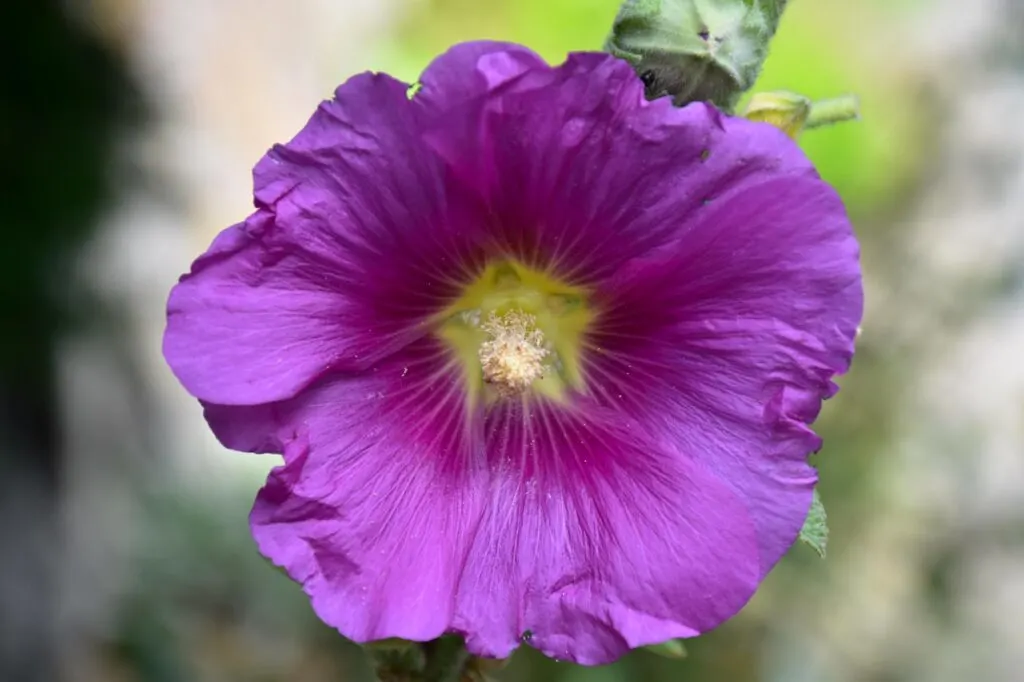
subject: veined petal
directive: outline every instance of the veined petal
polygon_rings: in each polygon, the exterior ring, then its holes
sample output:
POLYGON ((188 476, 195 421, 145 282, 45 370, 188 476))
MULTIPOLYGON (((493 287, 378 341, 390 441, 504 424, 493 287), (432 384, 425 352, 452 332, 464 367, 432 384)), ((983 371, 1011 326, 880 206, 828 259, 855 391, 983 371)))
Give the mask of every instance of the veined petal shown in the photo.
POLYGON ((537 54, 525 47, 510 43, 490 41, 476 41, 454 45, 430 63, 419 79, 420 89, 415 95, 416 102, 436 114, 443 114, 464 104, 468 101, 490 95, 495 89, 529 71, 547 71, 550 67, 537 54))
POLYGON ((480 219, 473 202, 447 186, 440 164, 423 146, 418 135, 419 119, 405 95, 405 85, 387 76, 357 76, 338 89, 334 100, 324 102, 303 130, 289 144, 275 146, 254 169, 258 211, 243 224, 227 229, 171 293, 164 347, 167 360, 185 386, 199 399, 220 404, 257 404, 287 399, 328 371, 362 370, 426 332, 422 323, 454 296, 460 283, 482 262, 480 219))
POLYGON ((756 537, 744 502, 706 467, 642 436, 634 423, 595 404, 570 409, 538 401, 504 406, 473 420, 454 380, 425 341, 409 356, 381 366, 372 376, 324 383, 309 390, 306 397, 273 406, 208 406, 207 417, 228 446, 260 449, 269 444, 284 451, 286 464, 272 473, 254 508, 251 524, 261 551, 304 585, 319 616, 356 642, 392 637, 428 640, 450 630, 465 635, 469 649, 480 656, 505 657, 524 640, 550 655, 589 664, 611 661, 631 648, 706 631, 740 609, 756 588, 760 576, 756 537))
POLYGON ((616 282, 588 354, 588 383, 602 402, 633 416, 683 453, 696 457, 745 499, 758 529, 763 575, 770 570, 795 539, 809 506, 816 475, 806 457, 820 446, 820 439, 806 426, 817 417, 821 402, 835 393, 832 377, 848 369, 863 302, 858 263, 858 248, 839 198, 826 184, 811 178, 782 178, 738 189, 714 202, 673 250, 633 264, 616 282))
POLYGON ((783 174, 816 176, 810 163, 795 144, 770 126, 734 121, 705 103, 674 110, 667 100, 649 102, 644 99, 643 86, 627 63, 607 55, 579 52, 558 68, 528 71, 498 87, 490 98, 478 98, 454 108, 445 117, 430 120, 426 141, 446 161, 449 171, 489 208, 489 238, 495 248, 533 267, 548 269, 574 284, 598 285, 631 260, 682 236, 707 203, 729 190, 783 174))
POLYGON ((608 663, 632 648, 707 631, 738 611, 752 595, 760 579, 754 528, 742 500, 698 460, 681 456, 646 436, 635 422, 590 403, 570 408, 540 402, 502 408, 490 415, 485 433, 494 476, 486 512, 469 555, 459 594, 456 629, 466 633, 469 649, 488 656, 506 656, 514 634, 552 657, 587 664, 608 663))
POLYGON ((260 551, 304 586, 319 617, 359 643, 391 637, 423 641, 439 637, 451 627, 456 607, 454 597, 487 493, 487 476, 458 374, 449 366, 444 350, 425 338, 359 377, 334 377, 309 388, 301 397, 271 406, 207 406, 207 417, 216 434, 230 447, 284 452, 285 465, 274 470, 257 499, 250 520, 260 551))

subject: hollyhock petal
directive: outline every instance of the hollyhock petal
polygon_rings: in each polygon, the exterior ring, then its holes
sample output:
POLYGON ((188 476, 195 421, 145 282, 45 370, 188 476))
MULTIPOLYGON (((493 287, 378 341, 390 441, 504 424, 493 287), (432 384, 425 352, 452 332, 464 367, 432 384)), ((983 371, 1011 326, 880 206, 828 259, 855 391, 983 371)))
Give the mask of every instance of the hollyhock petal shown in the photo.
POLYGON ((207 415, 214 430, 233 447, 282 449, 287 463, 271 473, 252 514, 253 531, 262 552, 304 585, 320 618, 358 642, 397 636, 422 641, 452 630, 465 635, 470 652, 489 657, 506 657, 525 639, 548 655, 589 664, 609 662, 634 647, 704 632, 739 610, 754 592, 760 576, 756 536, 743 500, 698 461, 681 457, 636 433, 637 426, 595 405, 572 411, 541 404, 495 411, 481 431, 464 431, 467 406, 427 346, 363 379, 334 380, 312 388, 305 397, 271 407, 208 406, 207 415), (410 406, 429 397, 431 409, 410 423, 410 406), (424 388, 423 374, 436 377, 424 388))
POLYGON ((820 447, 820 439, 806 426, 816 418, 822 400, 835 393, 831 377, 848 369, 863 302, 856 243, 840 200, 827 185, 811 178, 781 178, 738 189, 713 203, 693 225, 673 253, 634 263, 615 283, 589 357, 590 385, 603 402, 634 416, 650 430, 700 460, 745 499, 758 529, 763 575, 769 571, 794 541, 809 507, 816 474, 806 456, 820 447))
POLYGON ((274 470, 258 496, 251 517, 252 530, 261 552, 303 585, 318 616, 353 640, 363 642, 392 637, 426 641, 440 636, 452 626, 460 574, 479 519, 488 483, 474 462, 473 442, 480 442, 464 430, 469 421, 461 380, 448 366, 435 343, 424 338, 366 376, 325 379, 299 397, 273 406, 207 406, 207 416, 216 433, 233 446, 284 451, 285 465, 274 470), (410 420, 411 408, 419 418, 410 420))
POLYGON ((463 104, 467 101, 488 95, 495 89, 529 71, 547 71, 551 68, 533 51, 517 44, 487 41, 479 41, 455 45, 431 62, 419 79, 420 89, 415 95, 418 104, 435 113, 444 113, 463 104))
POLYGON ((570 281, 595 284, 614 273, 623 263, 680 236, 706 204, 722 192, 783 174, 817 176, 805 155, 784 134, 768 126, 730 119, 702 102, 677 110, 667 100, 646 102, 642 84, 628 64, 609 55, 574 53, 562 67, 530 71, 499 88, 497 95, 468 102, 433 121, 425 139, 445 161, 454 177, 484 199, 492 215, 491 239, 501 249, 531 265, 551 268, 570 281))
POLYGON ((257 212, 245 223, 228 229, 171 292, 164 346, 167 360, 185 386, 199 399, 222 404, 255 404, 287 399, 329 370, 361 370, 425 332, 422 323, 456 294, 460 269, 476 267, 483 254, 473 243, 480 221, 471 202, 446 187, 439 163, 423 150, 417 134, 418 115, 409 105, 403 84, 383 76, 359 76, 339 88, 335 99, 324 103, 291 143, 274 147, 255 169, 257 212))
POLYGON ((180 381, 198 398, 232 404, 253 404, 281 399, 292 395, 344 357, 374 350, 372 345, 352 334, 345 321, 352 313, 350 302, 331 285, 337 280, 334 269, 324 266, 310 250, 295 244, 272 244, 273 216, 262 210, 244 223, 222 232, 209 252, 195 263, 191 271, 174 289, 169 297, 167 326, 163 345, 164 355, 180 381))
POLYGON ((496 473, 485 516, 471 547, 459 593, 456 629, 467 634, 467 646, 477 654, 502 657, 509 652, 501 647, 514 625, 523 639, 550 656, 586 664, 606 663, 636 647, 705 632, 738 611, 754 592, 760 577, 755 531, 742 500, 699 461, 678 456, 644 435, 637 424, 590 403, 571 409, 538 403, 527 408, 513 406, 491 413, 486 430, 488 456, 496 473))

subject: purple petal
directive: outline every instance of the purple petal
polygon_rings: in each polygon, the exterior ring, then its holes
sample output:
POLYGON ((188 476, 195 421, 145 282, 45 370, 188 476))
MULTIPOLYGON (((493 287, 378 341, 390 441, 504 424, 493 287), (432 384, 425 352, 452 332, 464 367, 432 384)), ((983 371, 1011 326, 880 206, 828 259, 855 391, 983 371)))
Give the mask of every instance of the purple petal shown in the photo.
POLYGON ((257 212, 244 224, 227 229, 171 293, 164 347, 167 360, 189 392, 202 400, 223 404, 257 404, 289 398, 329 370, 362 370, 425 332, 423 323, 455 296, 464 269, 472 270, 483 256, 472 242, 481 222, 472 203, 447 187, 440 166, 418 140, 418 119, 405 94, 405 85, 386 76, 357 76, 338 89, 335 100, 325 102, 291 143, 274 147, 255 169, 257 212))
POLYGON ((486 41, 477 41, 454 45, 430 63, 419 79, 421 90, 415 94, 416 102, 436 114, 442 114, 468 101, 489 95, 496 88, 531 70, 547 71, 551 68, 537 54, 522 46, 509 43, 486 41))
POLYGON ((437 638, 450 628, 456 608, 454 599, 467 551, 478 525, 487 484, 480 469, 467 465, 480 455, 471 448, 478 440, 465 430, 470 422, 459 376, 447 366, 443 352, 434 342, 424 338, 395 358, 363 376, 331 379, 308 389, 301 397, 272 406, 247 407, 207 405, 207 417, 218 436, 231 446, 261 449, 269 445, 285 453, 286 464, 274 470, 257 499, 250 521, 260 551, 305 587, 318 616, 353 640, 362 642, 389 637, 423 640, 437 638))
POLYGON ((497 409, 490 415, 486 431, 488 456, 495 472, 486 513, 463 572, 456 629, 466 633, 469 650, 488 656, 503 656, 511 626, 547 655, 584 664, 607 663, 636 647, 706 632, 737 612, 754 593, 759 577, 756 537, 743 501, 696 458, 680 457, 645 436, 638 424, 594 405, 566 408, 539 403, 497 409))
POLYGON ((617 279, 593 338, 587 366, 588 384, 602 402, 634 416, 651 432, 702 462, 729 484, 745 499, 758 530, 762 574, 766 574, 793 542, 807 513, 816 476, 806 457, 820 446, 820 440, 807 426, 817 415, 822 401, 836 392, 831 377, 848 369, 863 302, 856 243, 840 200, 828 186, 814 179, 788 177, 734 190, 711 203, 671 253, 635 263, 617 279))
POLYGON ((491 657, 506 657, 524 638, 549 655, 585 663, 607 663, 634 647, 706 631, 737 611, 751 597, 760 576, 756 540, 744 502, 702 464, 669 451, 638 434, 637 425, 597 406, 569 410, 541 403, 499 409, 475 422, 462 399, 461 385, 426 340, 371 375, 317 385, 302 397, 270 408, 208 406, 207 414, 217 434, 236 447, 274 442, 286 454, 286 466, 274 470, 251 515, 253 531, 262 552, 305 586, 318 616, 358 643, 392 636, 424 641, 451 630, 465 635, 471 652, 491 657))
POLYGON ((491 214, 490 237, 496 248, 537 267, 555 270, 560 276, 581 284, 598 284, 629 260, 680 236, 705 203, 724 191, 783 174, 815 175, 809 161, 785 135, 768 127, 737 124, 704 103, 674 110, 666 100, 649 103, 643 98, 643 86, 628 64, 605 54, 573 54, 564 66, 528 72, 498 88, 492 97, 457 106, 444 117, 435 120, 426 137, 433 149, 445 159, 453 176, 483 199, 491 214))

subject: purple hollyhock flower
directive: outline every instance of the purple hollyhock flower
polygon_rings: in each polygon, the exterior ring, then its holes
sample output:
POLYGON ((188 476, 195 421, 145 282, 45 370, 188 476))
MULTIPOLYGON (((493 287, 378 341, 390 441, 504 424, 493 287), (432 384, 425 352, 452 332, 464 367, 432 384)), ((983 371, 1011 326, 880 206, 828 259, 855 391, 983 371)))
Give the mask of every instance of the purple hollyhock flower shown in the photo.
POLYGON ((384 74, 362 74, 343 84, 290 143, 274 147, 255 168, 255 213, 222 233, 170 294, 164 352, 179 380, 202 402, 210 427, 227 448, 284 455, 256 500, 250 523, 260 551, 304 586, 319 617, 358 643, 392 637, 426 641, 454 631, 479 655, 504 658, 523 640, 551 656, 587 664, 608 662, 631 648, 708 631, 736 613, 794 541, 809 509, 817 474, 806 459, 821 443, 808 426, 850 362, 863 303, 857 246, 842 203, 793 142, 771 126, 729 117, 702 103, 674 109, 667 99, 645 102, 642 83, 625 62, 601 53, 574 54, 556 68, 515 44, 471 43, 454 47, 426 68, 417 91, 384 74))

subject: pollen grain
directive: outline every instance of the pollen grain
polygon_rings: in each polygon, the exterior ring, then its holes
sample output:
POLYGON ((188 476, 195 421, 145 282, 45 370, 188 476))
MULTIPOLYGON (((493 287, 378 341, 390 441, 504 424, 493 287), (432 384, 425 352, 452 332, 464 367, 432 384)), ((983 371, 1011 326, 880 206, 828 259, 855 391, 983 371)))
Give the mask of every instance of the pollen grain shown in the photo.
POLYGON ((506 397, 512 397, 524 393, 534 381, 543 377, 547 369, 545 361, 551 352, 543 333, 537 328, 535 316, 516 310, 512 310, 500 315, 492 312, 479 328, 489 336, 479 347, 478 353, 484 380, 495 388, 498 393, 506 397))

